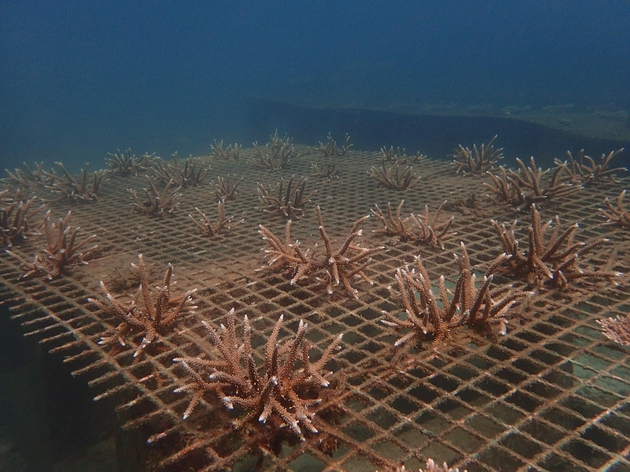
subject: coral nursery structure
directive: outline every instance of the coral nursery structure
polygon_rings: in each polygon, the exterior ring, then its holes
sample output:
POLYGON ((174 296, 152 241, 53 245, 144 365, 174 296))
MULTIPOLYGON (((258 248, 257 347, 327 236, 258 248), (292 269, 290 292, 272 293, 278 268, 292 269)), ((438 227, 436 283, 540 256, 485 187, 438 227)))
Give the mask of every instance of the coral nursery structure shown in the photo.
POLYGON ((630 178, 610 159, 600 162, 574 156, 575 178, 563 164, 548 172, 531 161, 517 162, 505 157, 491 174, 506 182, 508 204, 487 186, 499 187, 484 168, 498 150, 490 145, 470 152, 478 175, 431 155, 416 158, 395 145, 379 152, 364 152, 340 141, 309 148, 276 133, 267 145, 227 148, 217 141, 211 155, 187 161, 163 160, 161 180, 145 176, 151 164, 126 151, 115 154, 98 198, 85 205, 49 193, 53 173, 44 163, 13 170, 0 185, 6 252, 0 252, 0 291, 12 318, 3 325, 23 330, 38 350, 53 352, 50 361, 71 370, 75 384, 89 385, 94 399, 123 428, 117 440, 107 442, 107 453, 121 460, 120 471, 335 471, 456 470, 472 472, 630 470, 630 382, 627 325, 630 240, 625 223, 624 197, 630 178), (260 181, 277 201, 260 202, 257 190, 260 181), (394 182, 394 189, 381 188, 369 172, 394 182), (179 188, 194 173, 198 184, 179 188), (304 189, 299 177, 313 174, 304 189))

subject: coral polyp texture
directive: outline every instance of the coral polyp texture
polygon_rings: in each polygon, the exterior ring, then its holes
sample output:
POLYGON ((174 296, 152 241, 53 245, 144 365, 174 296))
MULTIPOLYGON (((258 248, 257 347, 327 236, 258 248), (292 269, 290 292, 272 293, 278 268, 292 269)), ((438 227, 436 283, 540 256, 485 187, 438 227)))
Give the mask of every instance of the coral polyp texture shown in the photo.
POLYGON ((399 347, 412 339, 431 338, 438 341, 448 337, 453 329, 465 325, 485 328, 492 325, 498 325, 501 335, 507 332, 508 311, 520 298, 531 296, 532 292, 515 290, 510 286, 502 286, 491 290, 490 286, 498 266, 508 258, 504 253, 494 260, 486 271, 478 287, 476 285, 476 276, 473 272, 465 245, 461 242, 461 257, 454 254, 459 266, 459 276, 454 293, 447 289, 444 276, 440 276, 438 286, 439 298, 435 295, 433 285, 420 257, 416 257, 416 268, 398 268, 395 276, 397 282, 398 294, 392 293, 399 296, 405 309, 406 318, 401 318, 397 313, 387 312, 387 319, 381 321, 390 327, 408 329, 407 333, 394 344, 399 347))
POLYGON ((365 248, 353 243, 356 238, 362 235, 361 224, 366 221, 369 216, 365 216, 356 221, 352 227, 349 235, 337 249, 333 250, 331 241, 324 226, 321 209, 317 206, 317 213, 319 224, 319 232, 324 244, 325 254, 318 254, 317 248, 302 250, 299 241, 291 242, 291 221, 287 222, 283 241, 261 224, 259 232, 270 247, 264 251, 269 259, 267 270, 280 271, 289 270, 291 274, 291 284, 295 284, 301 279, 312 274, 321 274, 323 277, 317 279, 325 283, 327 292, 332 295, 335 287, 341 286, 354 297, 358 298, 358 290, 352 286, 353 279, 357 277, 371 284, 373 283, 365 273, 365 269, 370 262, 371 255, 385 248, 383 247, 365 248))
POLYGON ((173 295, 171 287, 172 281, 173 267, 169 264, 166 270, 161 284, 153 288, 149 285, 146 267, 142 253, 137 264, 133 262, 132 266, 140 278, 140 285, 137 291, 129 301, 123 302, 113 295, 102 280, 100 284, 107 301, 102 301, 97 298, 88 298, 89 302, 104 311, 107 315, 119 319, 120 323, 115 334, 103 336, 98 344, 108 344, 116 342, 125 347, 127 338, 142 336, 142 340, 138 344, 133 357, 138 356, 147 346, 160 339, 167 334, 178 320, 193 313, 197 307, 194 305, 193 296, 195 289, 189 290, 178 296, 173 295))
POLYGON ((301 320, 295 337, 279 345, 278 339, 284 316, 279 317, 266 344, 264 365, 259 368, 254 357, 251 344, 252 330, 247 315, 243 320, 242 343, 237 340, 234 311, 230 310, 227 319, 227 326, 221 323, 219 332, 205 322, 211 341, 220 353, 220 359, 196 357, 182 357, 173 359, 186 369, 193 381, 175 390, 175 392, 193 392, 193 397, 183 415, 187 419, 206 392, 213 391, 222 403, 230 410, 237 406, 242 408, 248 413, 236 423, 237 427, 255 418, 262 423, 276 423, 287 427, 301 439, 305 439, 302 427, 314 434, 318 432, 313 423, 314 412, 310 408, 321 401, 318 390, 322 387, 328 387, 330 373, 323 370, 340 343, 342 335, 338 336, 328 347, 316 362, 310 362, 309 348, 305 340, 308 325, 301 320))

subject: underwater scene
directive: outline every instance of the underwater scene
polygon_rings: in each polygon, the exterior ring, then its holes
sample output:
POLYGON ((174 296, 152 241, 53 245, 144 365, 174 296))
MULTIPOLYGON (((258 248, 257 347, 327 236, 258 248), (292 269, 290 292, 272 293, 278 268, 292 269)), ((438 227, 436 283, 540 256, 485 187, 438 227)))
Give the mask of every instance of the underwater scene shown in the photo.
POLYGON ((381 472, 630 471, 630 196, 630 56, 630 6, 625 2, 445 2, 353 2, 133 3, 0 4, 0 111, 0 434, 0 472, 342 471, 381 472))

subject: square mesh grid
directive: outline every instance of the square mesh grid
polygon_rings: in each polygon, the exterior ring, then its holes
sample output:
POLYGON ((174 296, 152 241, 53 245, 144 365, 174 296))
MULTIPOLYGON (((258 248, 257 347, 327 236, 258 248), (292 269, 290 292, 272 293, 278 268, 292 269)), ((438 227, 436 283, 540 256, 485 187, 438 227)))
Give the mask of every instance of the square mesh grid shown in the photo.
MULTIPOLYGON (((301 155, 288 170, 274 173, 254 168, 247 160, 251 150, 238 162, 211 161, 210 180, 230 174, 244 177, 235 200, 226 203, 226 213, 246 222, 212 240, 199 235, 188 216, 197 206, 210 216, 216 213, 216 201, 210 184, 182 190, 180 209, 170 217, 155 219, 133 214, 127 188, 142 189, 144 177, 108 178, 99 204, 73 206, 71 224, 99 237, 100 257, 70 275, 50 282, 35 278, 17 281, 21 272, 15 260, 3 255, 0 269, 3 299, 15 299, 14 317, 50 351, 63 353, 67 363, 94 388, 96 399, 114 398, 121 424, 144 442, 143 460, 148 470, 250 470, 254 465, 264 470, 390 470, 404 463, 409 470, 422 466, 427 456, 472 471, 630 470, 630 351, 604 340, 595 319, 629 313, 630 295, 627 285, 607 283, 539 293, 510 320, 508 335, 496 339, 463 328, 446 342, 395 349, 392 344, 401 336, 381 323, 384 311, 403 311, 389 291, 396 268, 410 263, 419 254, 434 281, 442 274, 453 284, 458 274, 452 255, 464 240, 473 264, 485 264, 499 254, 499 241, 488 219, 508 222, 518 217, 524 231, 529 218, 481 199, 480 209, 455 211, 457 237, 447 240, 445 250, 398 242, 371 232, 378 227, 373 218, 364 225, 363 246, 386 245, 375 257, 367 272, 376 284, 354 283, 361 293, 358 301, 339 290, 330 297, 315 279, 291 285, 287 275, 255 270, 266 264, 257 227, 261 223, 280 236, 287 220, 258 211, 257 182, 274 185, 282 177, 309 175, 311 162, 335 162, 341 179, 325 182, 311 176, 307 186, 318 189, 304 217, 292 223, 292 236, 308 246, 319 238, 314 207, 320 204, 328 232, 335 241, 346 236, 353 222, 377 204, 382 208, 405 199, 404 212, 421 213, 425 204, 434 210, 443 200, 464 201, 474 192, 483 195, 482 177, 454 175, 449 163, 427 160, 413 166, 423 178, 414 190, 406 192, 379 189, 367 171, 378 162, 376 154, 355 152, 343 158, 324 158, 313 148, 296 146, 301 155), (181 417, 191 397, 172 391, 187 380, 185 371, 171 359, 213 350, 200 320, 218 325, 233 307, 239 320, 246 314, 252 321, 256 359, 263 360, 265 341, 281 313, 285 317, 281 338, 292 336, 300 319, 308 320, 311 357, 317 358, 339 333, 344 333, 342 349, 326 367, 335 372, 333 385, 318 408, 316 426, 320 432, 302 443, 257 424, 235 431, 229 424, 235 418, 209 393, 185 422, 181 417), (141 252, 157 276, 171 262, 179 290, 196 288, 197 312, 181 321, 156 349, 134 359, 134 341, 123 347, 100 346, 98 340, 117 325, 87 302, 87 296, 102 296, 98 283, 120 277, 141 252)), ((592 265, 630 272, 630 232, 606 225, 596 210, 628 184, 624 179, 620 185, 606 181, 548 205, 542 212, 545 219, 559 214, 565 224, 580 222, 579 239, 607 236, 613 241, 588 258, 592 265)), ((29 258, 41 242, 36 240, 14 249, 29 258)), ((50 205, 55 217, 63 216, 68 208, 59 203, 50 205)))

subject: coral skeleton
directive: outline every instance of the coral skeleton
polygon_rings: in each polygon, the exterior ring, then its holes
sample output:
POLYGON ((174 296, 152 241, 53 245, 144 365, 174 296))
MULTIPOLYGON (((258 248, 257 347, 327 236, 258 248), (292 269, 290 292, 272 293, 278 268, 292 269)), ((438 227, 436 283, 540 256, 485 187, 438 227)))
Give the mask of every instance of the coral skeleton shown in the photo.
POLYGON ((242 149, 242 145, 236 144, 230 144, 227 148, 223 149, 223 139, 218 143, 215 139, 213 143, 215 144, 211 145, 212 151, 212 157, 216 159, 221 161, 238 160, 240 159, 240 154, 242 149))
POLYGON ((280 138, 277 131, 270 137, 271 141, 263 146, 259 146, 257 142, 253 143, 256 154, 255 159, 251 162, 254 166, 268 170, 275 171, 288 168, 294 158, 296 158, 300 155, 296 153, 292 143, 292 139, 288 137, 280 138))
POLYGON ((587 243, 574 241, 579 224, 573 225, 562 231, 559 216, 544 223, 533 203, 530 207, 531 217, 531 224, 528 229, 529 241, 528 250, 520 250, 518 241, 515 236, 516 220, 510 225, 500 224, 494 220, 491 221, 498 233, 505 252, 508 256, 497 272, 510 277, 525 278, 529 284, 540 286, 547 283, 560 288, 564 288, 572 282, 588 278, 611 280, 623 274, 614 271, 592 270, 584 270, 578 266, 578 261, 583 258, 589 252, 605 243, 610 241, 604 237, 587 243))
POLYGON ((317 277, 318 281, 326 283, 326 289, 329 294, 333 293, 334 287, 343 286, 353 297, 358 298, 358 290, 353 287, 351 283, 356 276, 371 284, 374 284, 363 271, 371 261, 371 256, 385 247, 363 248, 353 241, 363 233, 359 226, 368 219, 369 215, 363 217, 356 221, 352 227, 350 233, 339 247, 333 250, 331 241, 324 226, 321 210, 318 205, 317 210, 320 235, 323 241, 325 254, 319 255, 317 246, 311 250, 302 250, 299 241, 291 242, 291 219, 287 223, 283 241, 262 225, 259 225, 259 232, 264 240, 268 243, 268 248, 264 250, 269 260, 268 265, 260 270, 283 271, 289 269, 291 273, 291 284, 295 284, 302 278, 310 275, 323 273, 323 277, 317 277))
POLYGON ((97 245, 81 250, 89 242, 97 236, 92 235, 77 243, 77 237, 81 228, 74 228, 68 224, 71 215, 70 211, 56 223, 52 222, 49 210, 44 217, 42 230, 46 238, 46 245, 35 256, 31 263, 19 255, 8 250, 6 252, 20 261, 26 271, 20 278, 26 278, 38 274, 45 274, 50 281, 62 274, 68 273, 70 268, 74 266, 87 264, 86 260, 97 249, 97 245))
POLYGON ((293 218, 297 219, 304 214, 304 206, 309 203, 316 190, 307 194, 306 189, 307 179, 301 177, 294 186, 295 176, 291 176, 285 187, 285 182, 283 178, 276 185, 274 190, 270 187, 266 188, 263 184, 257 183, 259 199, 263 205, 259 209, 266 212, 276 214, 280 214, 288 218, 293 218))
POLYGON ((614 178, 614 174, 618 172, 623 172, 629 170, 625 167, 610 168, 611 161, 623 152, 624 148, 601 155, 598 163, 592 158, 584 153, 584 149, 580 150, 576 158, 573 157, 570 151, 567 151, 568 161, 563 162, 558 159, 553 160, 556 165, 565 169, 569 175, 572 182, 576 184, 587 185, 595 182, 607 177, 613 182, 618 183, 614 178))
POLYGON ((602 327, 602 333, 609 339, 614 342, 624 346, 630 346, 630 315, 623 315, 625 316, 617 315, 619 316, 596 320, 598 324, 602 327))
MULTIPOLYGON (((491 290, 490 286, 496 270, 508 257, 505 253, 497 257, 486 271, 480 285, 476 287, 476 277, 473 272, 465 245, 461 243, 462 256, 453 255, 459 266, 459 276, 454 293, 447 289, 444 276, 439 277, 439 301, 435 294, 430 278, 419 256, 415 257, 416 269, 406 267, 397 269, 396 274, 399 295, 406 312, 406 319, 402 319, 394 314, 385 312, 387 319, 381 321, 385 325, 410 331, 397 341, 394 346, 400 346, 415 338, 420 340, 428 337, 433 338, 436 342, 442 340, 450 335, 451 330, 464 325, 487 328, 492 325, 499 325, 499 332, 504 335, 507 330, 507 312, 520 298, 531 296, 532 292, 513 290, 511 286, 502 286, 491 290)), ((392 295, 397 293, 390 287, 392 295)))
POLYGON ((397 161, 390 165, 389 166, 384 158, 380 167, 372 166, 368 174, 377 181, 381 187, 392 189, 405 191, 414 188, 420 179, 420 177, 414 173, 412 167, 408 166, 401 170, 400 163, 397 161))
POLYGON ((148 216, 157 216, 162 217, 175 211, 178 207, 181 194, 177 193, 180 188, 179 186, 175 187, 175 182, 170 180, 162 191, 158 191, 153 181, 147 176, 145 176, 149 184, 149 188, 144 188, 143 191, 148 200, 141 201, 134 189, 128 189, 132 199, 133 210, 148 216))
POLYGON ((132 268, 140 275, 140 286, 131 300, 127 302, 121 302, 112 294, 102 280, 100 284, 106 298, 105 302, 95 298, 88 298, 88 301, 102 310, 110 316, 118 318, 121 322, 117 329, 115 334, 102 337, 98 344, 104 345, 116 342, 123 346, 127 345, 125 339, 131 336, 142 336, 142 340, 139 344, 133 356, 137 357, 148 345, 162 339, 178 320, 193 313, 196 309, 192 297, 197 289, 190 290, 178 296, 173 296, 171 288, 176 282, 172 281, 173 268, 169 263, 160 286, 150 287, 143 255, 139 254, 139 263, 132 263, 132 268))
POLYGON ((251 345, 252 331, 248 317, 244 315, 242 342, 237 341, 234 312, 233 308, 227 316, 227 326, 222 324, 219 332, 204 321, 212 342, 221 355, 219 359, 192 357, 175 358, 174 362, 181 363, 192 379, 190 383, 176 389, 175 392, 189 392, 194 395, 183 415, 184 419, 188 418, 205 393, 212 390, 230 411, 236 406, 244 409, 247 414, 234 425, 238 428, 255 418, 264 423, 279 420, 283 426, 287 427, 301 439, 305 440, 302 427, 313 433, 318 432, 313 423, 314 413, 310 408, 322 401, 318 396, 321 387, 328 387, 330 372, 323 372, 324 367, 339 346, 342 336, 338 336, 327 348, 316 362, 311 362, 308 352, 309 348, 304 339, 309 325, 300 320, 296 336, 280 345, 277 340, 284 320, 281 314, 267 341, 263 368, 256 365, 251 345))
POLYGON ((211 185, 215 193, 215 197, 217 201, 228 200, 234 200, 238 194, 237 189, 239 185, 243 179, 243 177, 237 180, 233 180, 229 174, 224 178, 220 176, 217 177, 217 182, 212 181, 211 185))
POLYGON ((195 207, 195 209, 201 218, 198 222, 191 213, 189 216, 192 221, 201 231, 204 236, 212 237, 216 236, 225 228, 229 231, 241 224, 245 220, 241 220, 234 222, 234 217, 225 217, 225 201, 218 201, 217 208, 217 222, 213 223, 199 208, 195 207))
POLYGON ((320 143, 319 150, 323 152, 325 157, 339 157, 346 156, 348 152, 353 145, 349 143, 350 139, 350 135, 346 133, 342 147, 338 147, 336 142, 332 137, 331 133, 328 133, 327 138, 326 144, 320 143))
POLYGON ((486 144, 482 144, 478 149, 475 143, 472 150, 467 147, 464 147, 460 144, 453 154, 454 159, 453 164, 457 167, 455 172, 459 173, 481 175, 488 171, 493 169, 498 160, 503 159, 503 148, 494 149, 494 142, 498 136, 496 135, 486 144))
POLYGON ((455 232, 448 232, 454 220, 454 215, 444 222, 439 221, 442 210, 446 201, 441 204, 433 216, 430 215, 428 205, 425 205, 425 210, 424 215, 414 215, 412 212, 409 217, 405 218, 401 217, 404 201, 402 199, 395 212, 392 211, 391 203, 388 202, 386 214, 376 205, 372 212, 383 224, 383 228, 373 231, 373 232, 390 236, 397 236, 402 242, 411 241, 426 245, 437 246, 444 248, 444 240, 455 235, 455 232))
POLYGON ((158 157, 154 160, 151 171, 155 178, 157 184, 167 185, 172 181, 180 188, 187 188, 199 186, 206 177, 210 170, 209 166, 204 168, 201 159, 190 157, 184 161, 182 166, 175 152, 173 155, 173 162, 169 163, 158 157))
POLYGON ((112 157, 104 158, 109 167, 108 171, 114 174, 125 176, 132 175, 137 176, 148 171, 156 155, 146 153, 138 157, 132 153, 131 149, 128 149, 123 152, 119 150, 115 153, 108 153, 108 155, 112 157))
POLYGON ((599 209, 599 212, 607 218, 607 223, 614 224, 626 229, 630 229, 630 213, 625 208, 623 204, 623 199, 626 193, 625 189, 617 196, 616 201, 617 206, 616 209, 607 197, 605 199, 605 203, 609 211, 603 209, 599 209))
POLYGON ((89 163, 86 163, 82 170, 81 175, 79 179, 75 179, 60 161, 55 163, 61 170, 63 174, 60 178, 53 174, 48 174, 49 182, 46 186, 51 191, 60 195, 60 200, 67 198, 75 202, 88 203, 99 201, 98 194, 102 185, 105 175, 105 171, 101 170, 93 172, 91 179, 88 176, 88 169, 89 163))
POLYGON ((35 232, 34 228, 28 223, 29 214, 37 211, 44 206, 34 209, 33 206, 38 197, 24 198, 19 190, 14 195, 10 195, 8 189, 0 192, 0 246, 5 246, 10 247, 25 240, 35 232))

